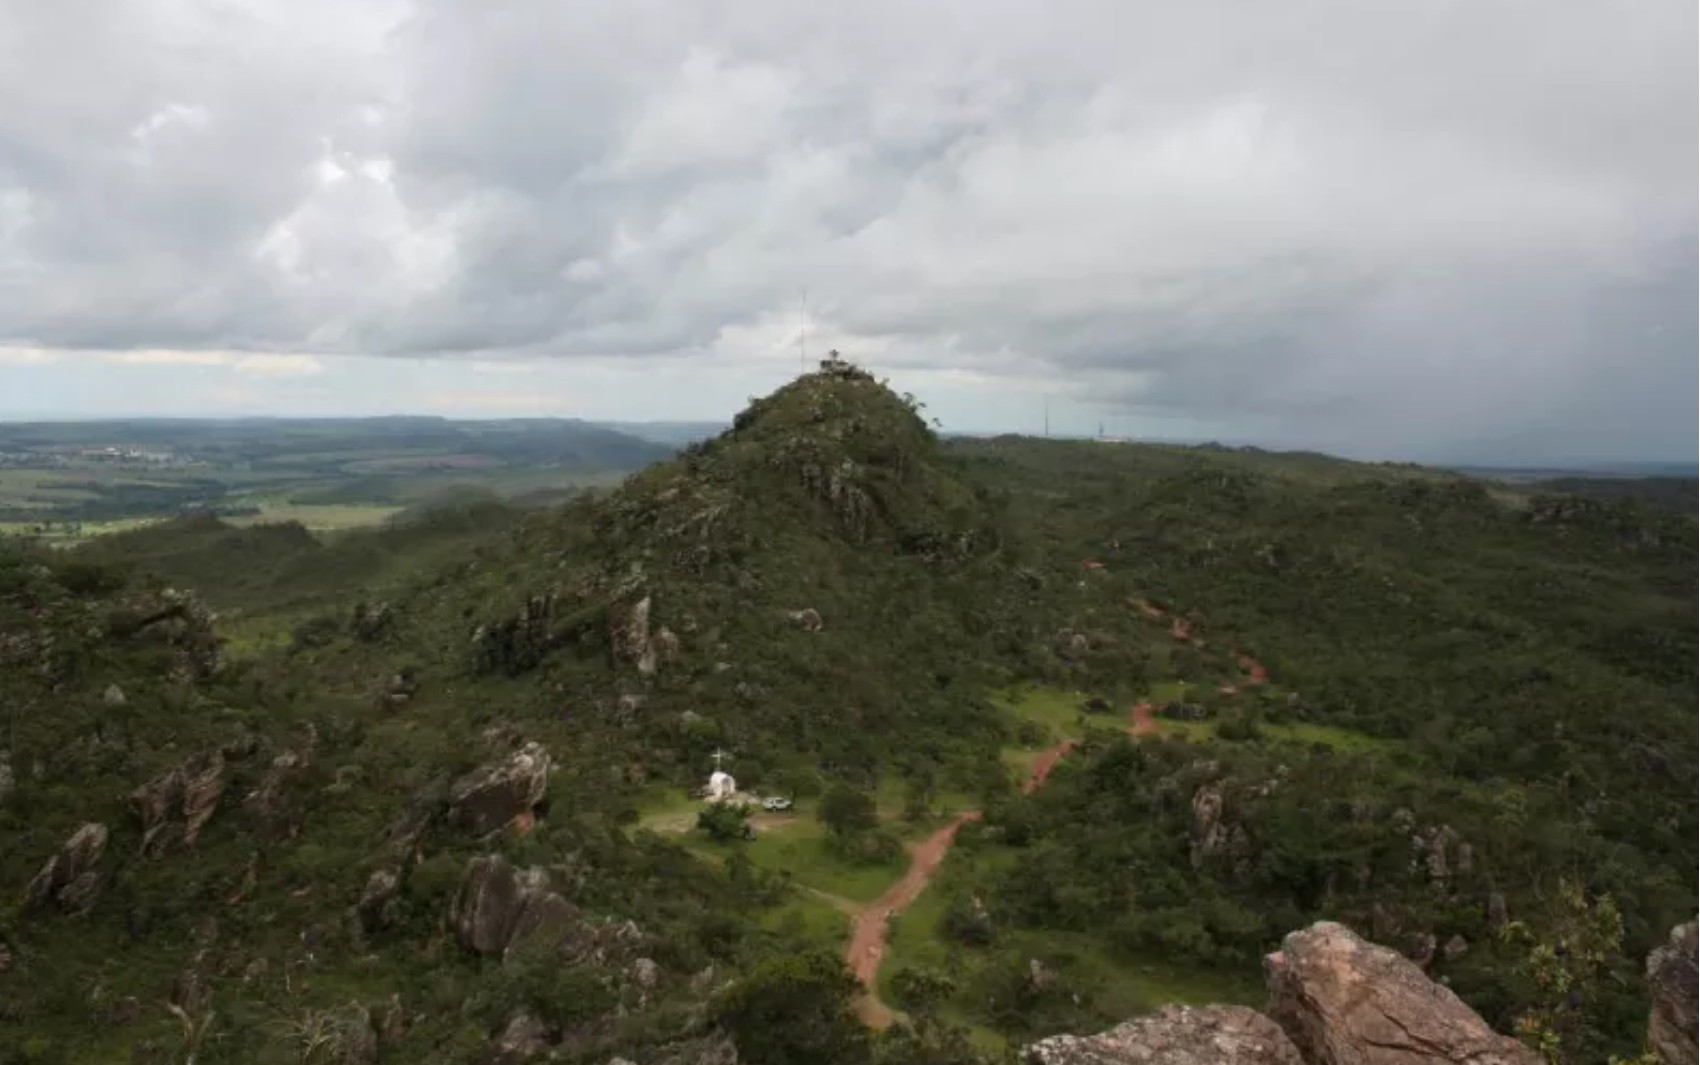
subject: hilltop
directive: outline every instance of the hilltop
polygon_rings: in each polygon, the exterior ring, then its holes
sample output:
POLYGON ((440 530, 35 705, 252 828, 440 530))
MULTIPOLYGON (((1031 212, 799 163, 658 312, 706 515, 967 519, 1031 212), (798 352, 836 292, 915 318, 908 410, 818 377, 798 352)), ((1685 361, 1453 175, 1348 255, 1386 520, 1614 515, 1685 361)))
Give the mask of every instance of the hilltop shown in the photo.
POLYGON ((0 883, 23 903, 4 926, 0 1040, 35 1061, 123 1060, 139 1044, 165 1059, 198 1040, 199 1061, 371 1060, 523 1061, 525 1048, 569 1062, 793 1061, 970 1062, 1013 1042, 1100 1027, 1167 1001, 1243 1001, 1243 972, 1293 928, 1326 917, 1407 952, 1502 1030, 1543 1009, 1575 1060, 1634 1049, 1647 1016, 1638 960, 1693 910, 1695 816, 1694 519, 1559 493, 1516 491, 1436 471, 1217 449, 937 437, 915 401, 835 359, 750 405, 726 431, 643 469, 608 492, 538 509, 474 503, 342 538, 193 517, 62 552, 0 547, 0 706, 8 712, 0 786, 0 883), (903 875, 905 849, 972 810, 983 813, 895 927, 874 990, 910 1021, 873 1040, 848 1013, 857 988, 839 968, 848 918, 903 875), (1576 1004, 1552 1007, 1526 959, 1577 921, 1571 898, 1622 916, 1576 1004), (696 832, 693 799, 719 753, 746 792, 794 798, 800 812, 756 818, 753 842, 696 832), (1030 797, 1020 787, 1046 752, 1068 751, 1030 797), (1122 710, 1137 703, 1155 726, 1125 737, 1122 710))

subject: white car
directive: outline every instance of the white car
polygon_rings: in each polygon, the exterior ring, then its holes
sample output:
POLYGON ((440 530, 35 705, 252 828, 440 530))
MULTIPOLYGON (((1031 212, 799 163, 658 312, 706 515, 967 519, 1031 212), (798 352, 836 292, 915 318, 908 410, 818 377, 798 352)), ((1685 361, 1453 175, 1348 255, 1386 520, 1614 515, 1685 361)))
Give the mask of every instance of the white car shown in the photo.
POLYGON ((789 798, 771 796, 763 799, 761 804, 763 809, 770 812, 782 812, 791 809, 793 804, 789 798))

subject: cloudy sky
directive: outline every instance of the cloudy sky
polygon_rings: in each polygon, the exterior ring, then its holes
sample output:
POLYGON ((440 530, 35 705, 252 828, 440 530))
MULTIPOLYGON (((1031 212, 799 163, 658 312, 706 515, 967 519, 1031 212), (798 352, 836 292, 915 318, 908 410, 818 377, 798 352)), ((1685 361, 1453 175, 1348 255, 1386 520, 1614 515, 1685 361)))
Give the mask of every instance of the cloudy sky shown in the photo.
POLYGON ((1210 436, 1379 457, 1545 459, 1694 457, 1696 396, 1696 11, 1692 0, 1187 0, 860 0, 850 3, 547 0, 0 0, 0 417, 381 412, 718 420, 795 373, 804 321, 811 358, 833 345, 924 398, 950 428, 1038 430, 1048 395, 1055 428, 1157 436, 1210 436))

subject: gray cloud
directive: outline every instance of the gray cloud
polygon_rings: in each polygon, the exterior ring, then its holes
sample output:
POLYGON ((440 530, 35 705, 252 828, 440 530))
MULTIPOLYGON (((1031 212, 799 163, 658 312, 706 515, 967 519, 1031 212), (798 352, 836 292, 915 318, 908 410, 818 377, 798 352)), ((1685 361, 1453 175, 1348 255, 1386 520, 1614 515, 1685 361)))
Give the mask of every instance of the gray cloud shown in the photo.
POLYGON ((1084 402, 1249 425, 1322 446, 1435 452, 1447 446, 1689 450, 1696 374, 1694 5, 1661 0, 1635 6, 1495 0, 1477 4, 1000 2, 697 5, 653 0, 351 2, 103 5, 0 0, 0 343, 58 348, 205 348, 225 351, 640 358, 681 352, 743 364, 789 356, 800 288, 809 287, 821 332, 894 372, 964 370, 1014 383, 1043 380, 1084 402))

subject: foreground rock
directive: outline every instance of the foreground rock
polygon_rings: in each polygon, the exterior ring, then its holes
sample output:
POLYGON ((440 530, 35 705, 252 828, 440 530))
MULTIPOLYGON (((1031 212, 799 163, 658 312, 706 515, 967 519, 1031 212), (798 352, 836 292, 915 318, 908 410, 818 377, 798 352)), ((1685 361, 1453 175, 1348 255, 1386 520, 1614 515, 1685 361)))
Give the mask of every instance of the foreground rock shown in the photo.
POLYGON ((535 742, 528 742, 504 759, 477 769, 455 782, 450 790, 451 818, 463 828, 477 835, 485 835, 499 830, 520 816, 530 813, 542 800, 547 788, 551 757, 543 746, 535 742))
POLYGON ((26 904, 33 906, 40 905, 52 900, 67 913, 82 913, 91 908, 99 893, 100 879, 98 867, 104 855, 109 833, 105 825, 91 822, 80 826, 47 861, 26 888, 26 904))
POLYGON ((1697 999, 1697 924, 1689 922, 1673 929, 1668 943, 1653 950, 1649 956, 1646 975, 1652 1002, 1647 1044, 1666 1065, 1696 1065, 1697 1019, 1700 1003, 1697 999))
POLYGON ((1271 1000, 1267 1009, 1310 1065, 1412 1065, 1455 1062, 1471 1065, 1540 1065, 1539 1056, 1521 1044, 1497 1033, 1449 990, 1429 980, 1417 966, 1393 951, 1367 942, 1345 927, 1328 921, 1286 936, 1282 951, 1264 959, 1271 1000))
POLYGON ((1298 1053, 1280 1027, 1263 1015, 1243 1006, 1215 1006, 1203 1007, 1167 1006, 1155 1014, 1130 1021, 1095 1036, 1055 1036, 1028 1047, 1025 1058, 1028 1065, 1303 1065, 1298 1053))

